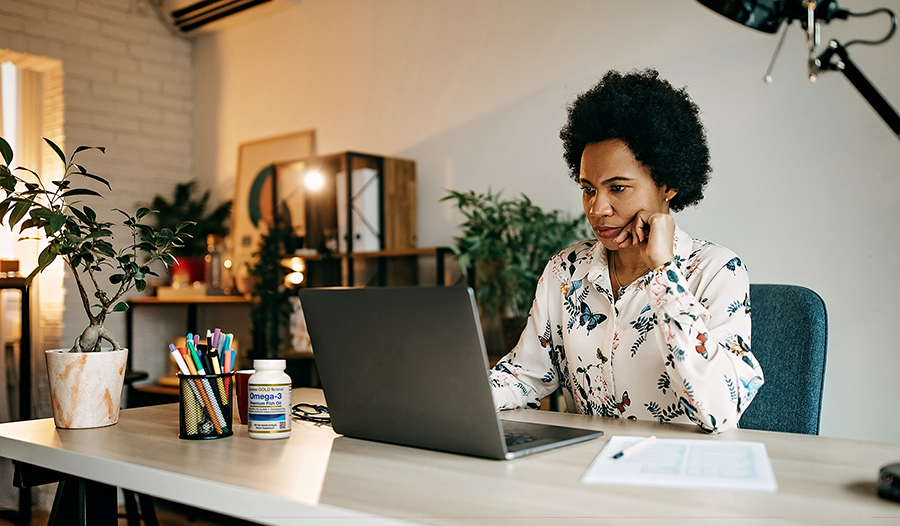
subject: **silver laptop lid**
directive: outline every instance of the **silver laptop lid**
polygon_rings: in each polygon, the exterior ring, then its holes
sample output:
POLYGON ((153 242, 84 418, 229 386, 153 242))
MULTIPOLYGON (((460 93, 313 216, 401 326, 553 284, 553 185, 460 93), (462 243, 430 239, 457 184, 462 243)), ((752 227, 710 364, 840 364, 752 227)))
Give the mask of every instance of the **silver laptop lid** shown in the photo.
POLYGON ((471 289, 456 287, 415 287, 411 288, 334 288, 301 290, 299 295, 310 335, 319 374, 335 432, 346 436, 498 459, 506 458, 503 432, 494 408, 488 378, 488 364, 474 295, 471 289))

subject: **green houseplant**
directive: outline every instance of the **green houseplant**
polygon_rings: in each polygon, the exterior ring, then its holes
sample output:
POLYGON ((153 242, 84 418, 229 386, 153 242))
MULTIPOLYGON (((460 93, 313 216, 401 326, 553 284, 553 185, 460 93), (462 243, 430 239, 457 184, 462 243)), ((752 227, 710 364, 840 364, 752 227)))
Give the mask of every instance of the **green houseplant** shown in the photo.
POLYGON ((252 294, 255 300, 251 313, 253 340, 251 359, 273 359, 277 357, 283 341, 288 340, 287 329, 292 308, 288 298, 293 294, 285 285, 285 278, 289 271, 280 263, 288 252, 287 245, 293 237, 293 230, 286 216, 280 213, 275 215, 273 224, 262 234, 257 250, 253 254, 253 259, 248 265, 249 275, 257 279, 252 294))
POLYGON ((185 230, 191 222, 181 223, 174 228, 157 230, 140 222, 153 211, 142 206, 133 215, 117 208, 110 209, 125 217, 121 224, 127 233, 126 241, 119 243, 114 232, 114 222, 101 220, 96 211, 80 200, 88 198, 103 198, 102 194, 79 183, 97 181, 111 191, 110 183, 74 161, 77 156, 87 150, 106 151, 103 147, 80 146, 67 158, 61 148, 48 139, 44 139, 63 164, 63 173, 59 180, 47 181, 34 171, 23 167, 12 169, 13 152, 8 142, 0 136, 0 186, 5 195, 0 204, 0 222, 11 228, 19 227, 19 233, 32 229, 42 231, 46 244, 38 257, 38 266, 26 277, 26 285, 58 258, 62 258, 73 276, 89 324, 76 339, 71 349, 46 352, 56 422, 59 427, 95 427, 116 423, 127 353, 103 324, 109 314, 126 310, 128 306, 122 299, 132 289, 145 290, 148 276, 157 276, 150 266, 159 261, 167 267, 175 263, 172 251, 190 237, 185 230), (54 380, 54 376, 64 377, 80 395, 62 394, 54 380), (91 363, 102 363, 111 370, 94 374, 91 363), (103 340, 112 346, 111 352, 100 352, 103 340), (105 278, 113 289, 110 293, 100 284, 105 278), (86 397, 99 396, 99 400, 86 397), (67 414, 57 414, 58 409, 67 414))
POLYGON ((591 237, 583 213, 573 219, 560 210, 546 212, 524 195, 514 199, 503 199, 500 192, 494 193, 489 189, 486 194, 451 191, 442 201, 455 200, 457 207, 466 219, 460 226, 463 235, 455 238, 456 244, 451 247, 458 256, 463 275, 473 276, 477 300, 487 326, 496 325, 504 318, 509 320, 502 331, 502 341, 488 337, 489 354, 502 354, 511 349, 522 330, 534 297, 534 292, 542 270, 549 259, 574 241, 591 237))
POLYGON ((159 230, 167 228, 174 231, 183 222, 192 222, 191 231, 192 237, 185 239, 182 245, 173 249, 172 254, 178 258, 178 265, 186 267, 185 272, 189 274, 188 281, 202 281, 205 268, 205 257, 212 240, 221 240, 229 234, 228 222, 231 215, 232 201, 226 201, 207 212, 211 193, 209 189, 198 196, 198 184, 196 180, 175 185, 171 198, 158 195, 154 197, 149 207, 158 212, 153 218, 155 228, 159 230))

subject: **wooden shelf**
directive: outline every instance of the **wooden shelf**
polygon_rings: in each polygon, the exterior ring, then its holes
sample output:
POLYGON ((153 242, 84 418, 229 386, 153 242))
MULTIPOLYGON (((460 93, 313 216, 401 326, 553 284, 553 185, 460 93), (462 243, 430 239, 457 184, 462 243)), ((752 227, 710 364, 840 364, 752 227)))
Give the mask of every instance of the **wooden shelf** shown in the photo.
POLYGON ((201 296, 180 298, 162 299, 155 296, 139 297, 131 298, 126 301, 130 304, 157 305, 175 305, 180 304, 184 305, 191 304, 231 304, 252 303, 252 299, 242 296, 201 296))

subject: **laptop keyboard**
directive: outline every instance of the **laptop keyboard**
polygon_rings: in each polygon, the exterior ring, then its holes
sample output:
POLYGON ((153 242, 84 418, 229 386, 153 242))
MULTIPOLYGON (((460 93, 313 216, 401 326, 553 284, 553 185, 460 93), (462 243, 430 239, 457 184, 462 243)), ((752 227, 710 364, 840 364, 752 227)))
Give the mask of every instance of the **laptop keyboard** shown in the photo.
POLYGON ((538 437, 533 436, 519 433, 505 433, 505 439, 507 447, 511 447, 518 446, 532 442, 538 440, 538 437))

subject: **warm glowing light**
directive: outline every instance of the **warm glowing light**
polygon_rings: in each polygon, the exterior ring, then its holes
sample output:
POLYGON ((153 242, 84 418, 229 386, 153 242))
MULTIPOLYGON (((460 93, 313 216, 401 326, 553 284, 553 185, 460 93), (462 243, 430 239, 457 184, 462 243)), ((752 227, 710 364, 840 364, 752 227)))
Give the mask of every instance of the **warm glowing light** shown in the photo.
POLYGON ((223 261, 223 266, 227 269, 231 269, 232 267, 232 261, 229 259, 227 259, 223 261))
POLYGON ((306 174, 304 181, 307 188, 311 190, 317 190, 324 185, 324 179, 321 173, 315 171, 311 171, 306 174))
POLYGON ((304 279, 304 275, 300 272, 292 272, 286 276, 285 281, 285 285, 289 287, 298 285, 302 283, 304 279))
POLYGON ((301 272, 305 269, 304 260, 298 257, 292 257, 291 260, 291 269, 295 272, 301 272))

